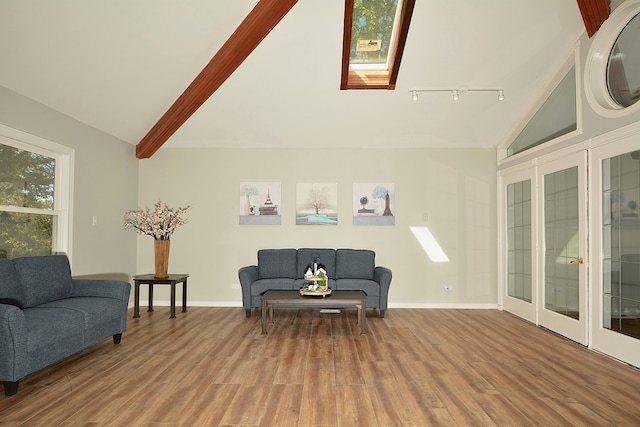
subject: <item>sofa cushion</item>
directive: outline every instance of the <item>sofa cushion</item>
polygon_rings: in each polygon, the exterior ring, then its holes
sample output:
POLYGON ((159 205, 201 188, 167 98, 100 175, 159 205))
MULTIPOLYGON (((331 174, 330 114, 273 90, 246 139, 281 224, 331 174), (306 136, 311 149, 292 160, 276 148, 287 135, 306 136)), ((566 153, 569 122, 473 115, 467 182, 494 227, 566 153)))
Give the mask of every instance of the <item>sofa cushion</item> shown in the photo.
POLYGON ((294 278, 296 273, 296 249, 263 249, 258 251, 258 266, 260 279, 277 278, 294 278))
POLYGON ((310 266, 312 270, 314 260, 325 269, 329 278, 335 277, 335 262, 336 253, 335 249, 324 249, 302 248, 297 250, 297 270, 295 278, 303 278, 305 273, 310 266))
MULTIPOLYGON (((85 319, 83 314, 75 310, 34 307, 23 310, 27 327, 27 352, 32 353, 39 349, 46 349, 56 343, 63 343, 62 346, 66 346, 65 341, 69 342, 69 347, 78 350, 77 343, 74 344, 70 338, 74 337, 81 337, 85 330, 85 319)), ((62 352, 65 353, 71 352, 71 350, 62 352)))
POLYGON ((368 250, 344 249, 338 249, 336 252, 336 278, 339 279, 349 278, 366 279, 374 280, 375 258, 375 252, 368 250))
POLYGON ((290 290, 294 289, 294 279, 282 278, 277 279, 273 278, 274 279, 261 279, 254 282, 251 287, 251 295, 260 295, 268 290, 290 290))
POLYGON ((22 308, 26 303, 26 299, 20 285, 18 276, 14 268, 12 260, 6 259, 0 259, 0 303, 12 305, 22 308))
POLYGON ((38 308, 43 308, 58 309, 68 311, 72 311, 79 314, 83 317, 84 321, 83 325, 86 330, 102 323, 108 322, 115 319, 119 319, 122 315, 123 302, 114 298, 94 297, 75 297, 58 300, 43 304, 38 306, 38 308))
POLYGON ((336 285, 336 290, 361 290, 365 292, 368 297, 379 297, 380 293, 380 286, 377 282, 373 280, 363 279, 338 279, 336 285))
POLYGON ((66 298, 72 293, 72 280, 70 267, 68 259, 65 255, 55 255, 51 256, 42 256, 18 258, 12 260, 23 292, 25 297, 25 302, 22 307, 33 307, 48 302, 60 299, 66 298))

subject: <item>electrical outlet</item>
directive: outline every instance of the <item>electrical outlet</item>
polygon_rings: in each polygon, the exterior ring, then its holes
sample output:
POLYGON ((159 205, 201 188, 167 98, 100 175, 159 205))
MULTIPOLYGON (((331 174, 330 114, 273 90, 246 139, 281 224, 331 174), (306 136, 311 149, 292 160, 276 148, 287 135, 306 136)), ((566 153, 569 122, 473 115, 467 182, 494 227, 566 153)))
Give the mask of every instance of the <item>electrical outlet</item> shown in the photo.
POLYGON ((231 285, 231 288, 234 289, 240 289, 240 284, 235 283, 231 285))
POLYGON ((444 284, 446 285, 443 285, 443 290, 446 292, 450 292, 452 288, 452 286, 448 284, 444 284))

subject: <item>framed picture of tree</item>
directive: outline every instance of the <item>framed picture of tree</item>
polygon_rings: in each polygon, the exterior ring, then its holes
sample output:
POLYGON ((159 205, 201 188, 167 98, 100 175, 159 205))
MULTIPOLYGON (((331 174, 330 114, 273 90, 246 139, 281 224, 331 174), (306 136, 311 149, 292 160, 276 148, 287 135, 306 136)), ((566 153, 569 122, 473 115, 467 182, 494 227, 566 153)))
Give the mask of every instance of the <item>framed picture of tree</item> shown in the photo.
POLYGON ((352 203, 353 207, 353 225, 395 225, 395 192, 393 183, 354 183, 352 203))
POLYGON ((338 225, 338 198, 337 183, 297 183, 296 188, 296 225, 338 225))
POLYGON ((256 224, 269 225, 281 225, 281 182, 240 182, 239 203, 240 225, 256 224))

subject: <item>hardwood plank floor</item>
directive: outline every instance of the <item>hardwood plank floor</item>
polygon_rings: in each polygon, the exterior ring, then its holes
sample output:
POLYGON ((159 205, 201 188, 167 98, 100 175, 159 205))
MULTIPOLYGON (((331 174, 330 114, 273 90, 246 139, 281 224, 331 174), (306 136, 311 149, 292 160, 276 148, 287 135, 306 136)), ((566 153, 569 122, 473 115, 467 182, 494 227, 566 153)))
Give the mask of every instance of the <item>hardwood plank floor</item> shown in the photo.
POLYGON ((456 426, 640 426, 640 371, 599 354, 501 311, 489 310, 390 309, 383 320, 372 309, 367 312, 367 336, 359 336, 355 310, 344 310, 338 314, 324 314, 312 309, 275 309, 275 324, 269 327, 269 335, 262 335, 259 312, 247 319, 242 308, 193 308, 169 320, 169 307, 157 307, 155 312, 131 318, 120 345, 113 345, 110 339, 21 380, 18 394, 12 397, 0 396, 0 424, 10 426, 146 426, 418 426, 433 425, 456 426))

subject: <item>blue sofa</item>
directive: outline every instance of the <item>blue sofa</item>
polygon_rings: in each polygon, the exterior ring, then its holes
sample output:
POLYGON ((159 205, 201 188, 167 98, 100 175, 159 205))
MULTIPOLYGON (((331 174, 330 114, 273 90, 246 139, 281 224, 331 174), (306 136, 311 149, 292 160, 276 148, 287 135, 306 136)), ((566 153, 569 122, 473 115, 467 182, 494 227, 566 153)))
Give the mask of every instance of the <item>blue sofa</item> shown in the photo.
POLYGON ((239 270, 239 279, 242 287, 243 307, 246 311, 246 316, 250 317, 252 308, 261 307, 261 295, 268 290, 275 289, 286 289, 297 290, 309 281, 304 279, 304 272, 316 262, 325 269, 329 278, 329 287, 333 290, 362 290, 368 295, 367 308, 379 308, 380 317, 384 317, 388 299, 388 293, 393 273, 388 268, 375 265, 375 252, 370 250, 350 249, 328 249, 302 248, 300 249, 262 249, 257 252, 258 264, 244 267, 239 270))
POLYGON ((5 396, 17 394, 19 380, 27 375, 110 337, 118 344, 126 328, 127 312, 131 285, 125 281, 72 279, 68 258, 64 255, 0 259, 0 379, 4 385, 5 396))

